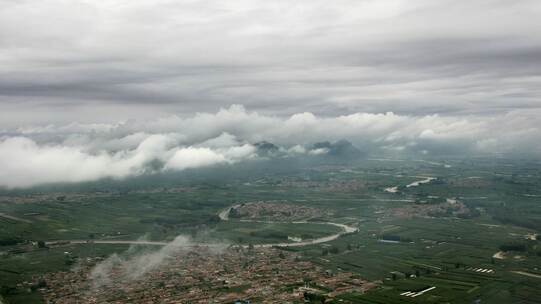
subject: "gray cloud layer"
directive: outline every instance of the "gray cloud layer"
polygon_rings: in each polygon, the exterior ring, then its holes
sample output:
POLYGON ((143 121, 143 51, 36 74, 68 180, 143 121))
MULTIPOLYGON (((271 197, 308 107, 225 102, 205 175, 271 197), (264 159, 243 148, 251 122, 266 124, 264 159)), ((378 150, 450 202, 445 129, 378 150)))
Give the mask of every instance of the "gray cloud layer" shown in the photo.
POLYGON ((305 154, 312 155, 326 153, 309 149, 314 142, 346 139, 365 151, 371 152, 396 154, 415 153, 429 157, 448 154, 465 155, 484 153, 526 153, 537 157, 541 157, 541 125, 537 122, 541 111, 516 110, 504 114, 456 116, 424 115, 412 115, 357 113, 339 116, 318 116, 306 111, 286 117, 268 115, 247 111, 241 106, 235 105, 215 113, 199 113, 189 117, 170 116, 144 121, 128 121, 112 124, 90 124, 74 123, 63 125, 31 126, 7 130, 0 138, 0 187, 26 187, 45 183, 90 181, 105 177, 122 178, 155 172, 174 171, 224 164, 232 164, 243 161, 260 158, 255 144, 261 141, 269 141, 280 146, 284 155, 291 157, 305 154))
POLYGON ((94 1, 72 0, 16 1, 2 0, 0 11, 0 126, 5 128, 38 122, 102 122, 133 118, 151 118, 173 112, 213 111, 219 107, 240 103, 261 113, 286 115, 307 111, 322 115, 333 115, 357 112, 393 112, 401 114, 418 115, 439 113, 443 115, 494 114, 501 115, 517 109, 536 109, 540 108, 541 84, 541 2, 534 0, 511 1, 493 0, 462 1, 440 0, 401 0, 273 1, 247 0, 225 1, 139 1, 117 0, 94 1))

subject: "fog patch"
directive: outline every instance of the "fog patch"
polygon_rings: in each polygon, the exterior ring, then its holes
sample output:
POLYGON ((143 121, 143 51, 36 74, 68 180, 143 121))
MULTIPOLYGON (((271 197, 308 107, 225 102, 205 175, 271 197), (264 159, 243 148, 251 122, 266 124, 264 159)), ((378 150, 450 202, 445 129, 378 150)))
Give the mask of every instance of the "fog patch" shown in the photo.
MULTIPOLYGON (((194 250, 199 246, 206 246, 209 250, 210 254, 219 254, 229 246, 224 243, 200 244, 188 237, 183 235, 179 235, 172 241, 159 249, 149 249, 140 245, 132 245, 127 251, 122 254, 113 254, 103 261, 94 266, 90 273, 90 279, 94 288, 98 288, 104 286, 108 286, 114 283, 128 283, 131 281, 140 279, 150 272, 157 270, 161 267, 165 267, 171 259, 181 257, 182 255, 194 250)), ((137 240, 143 242, 144 238, 137 240)))

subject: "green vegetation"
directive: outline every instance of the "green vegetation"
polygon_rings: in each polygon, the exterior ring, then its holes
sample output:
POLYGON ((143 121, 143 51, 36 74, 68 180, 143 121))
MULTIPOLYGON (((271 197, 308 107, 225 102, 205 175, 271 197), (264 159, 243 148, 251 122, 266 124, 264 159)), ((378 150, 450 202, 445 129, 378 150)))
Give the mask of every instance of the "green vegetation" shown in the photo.
POLYGON ((180 234, 189 235, 197 241, 254 244, 294 242, 288 238, 314 239, 337 233, 341 228, 323 223, 329 221, 359 226, 359 232, 346 235, 327 243, 286 249, 302 253, 303 259, 308 259, 334 272, 342 270, 358 273, 362 278, 382 282, 375 289, 365 294, 347 294, 341 300, 357 303, 471 303, 479 298, 484 303, 541 303, 540 283, 541 265, 541 164, 525 160, 517 161, 501 159, 457 159, 441 161, 395 161, 369 160, 347 167, 335 165, 289 171, 256 171, 231 176, 218 172, 211 182, 203 178, 164 180, 158 185, 137 180, 126 186, 119 182, 90 184, 51 189, 6 191, 0 194, 0 246, 0 291, 6 303, 40 303, 40 295, 32 286, 39 286, 39 274, 69 269, 76 266, 78 260, 94 256, 105 256, 126 250, 128 245, 102 244, 70 244, 51 246, 49 242, 59 240, 135 240, 145 236, 148 240, 167 241, 180 234), (232 205, 252 201, 284 202, 326 210, 325 216, 309 219, 304 223, 280 223, 244 222, 232 214, 229 221, 221 221, 217 214, 232 205), (399 295, 407 291, 417 291, 432 286, 437 288, 415 298, 399 295), (405 186, 428 176, 437 177, 435 181, 417 186, 405 186), (397 187, 398 193, 385 192, 388 187, 397 187), (467 208, 468 213, 455 213, 460 208, 467 208), (28 281, 28 289, 16 285, 28 281), (475 269, 491 269, 492 273, 480 272, 475 269))

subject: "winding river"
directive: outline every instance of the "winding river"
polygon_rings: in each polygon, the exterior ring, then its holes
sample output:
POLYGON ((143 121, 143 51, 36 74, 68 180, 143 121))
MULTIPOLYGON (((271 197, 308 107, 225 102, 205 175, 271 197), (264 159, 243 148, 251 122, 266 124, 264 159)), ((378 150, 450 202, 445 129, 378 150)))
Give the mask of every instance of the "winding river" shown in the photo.
MULTIPOLYGON (((314 239, 292 243, 282 242, 277 243, 255 244, 252 246, 255 248, 282 247, 296 247, 312 245, 329 242, 337 239, 342 235, 358 231, 357 227, 350 226, 343 224, 332 222, 317 222, 317 224, 323 224, 335 226, 341 228, 340 232, 330 235, 314 239)), ((91 243, 100 244, 116 244, 139 245, 145 245, 164 246, 170 244, 169 242, 157 241, 131 240, 60 240, 58 241, 45 242, 49 245, 64 243, 79 244, 91 243)), ((241 222, 247 222, 273 224, 283 223, 298 224, 306 224, 310 222, 304 221, 285 222, 273 221, 241 220, 241 222)), ((223 210, 218 213, 219 218, 223 221, 229 221, 229 213, 231 209, 239 207, 241 205, 234 205, 223 210)), ((187 245, 184 247, 190 247, 205 246, 209 247, 218 246, 223 246, 222 244, 202 243, 201 244, 187 245)), ((242 245, 246 249, 249 245, 242 245)))
MULTIPOLYGON (((407 185, 406 184, 406 188, 415 187, 420 186, 420 185, 429 183, 437 178, 433 177, 430 177, 416 176, 419 178, 423 178, 422 180, 416 181, 413 182, 407 185)), ((385 192, 394 193, 395 193, 399 192, 398 187, 399 189, 399 186, 395 186, 393 187, 389 187, 384 189, 385 192)))
MULTIPOLYGON (((318 244, 328 242, 335 240, 341 236, 348 233, 352 233, 358 231, 357 227, 350 226, 343 224, 332 222, 316 222, 319 224, 323 224, 335 226, 341 228, 342 231, 338 232, 338 233, 318 238, 309 240, 291 243, 282 242, 278 243, 256 244, 252 245, 256 248, 263 248, 276 246, 279 247, 297 247, 318 244)), ((310 222, 304 221, 283 222, 279 221, 269 221, 247 220, 239 220, 242 222, 264 223, 267 224, 282 224, 286 223, 299 224, 307 224, 310 222)), ((222 221, 229 221, 229 213, 232 208, 237 208, 241 205, 235 205, 222 210, 218 215, 222 221)), ((242 246, 247 248, 247 245, 242 246)))

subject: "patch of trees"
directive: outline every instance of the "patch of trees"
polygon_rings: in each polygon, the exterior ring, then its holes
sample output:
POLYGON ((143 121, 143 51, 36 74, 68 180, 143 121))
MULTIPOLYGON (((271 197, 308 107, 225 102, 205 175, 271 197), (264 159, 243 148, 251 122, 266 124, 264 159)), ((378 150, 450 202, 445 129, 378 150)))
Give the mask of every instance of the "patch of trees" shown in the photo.
POLYGON ((324 295, 312 293, 306 292, 304 292, 304 296, 305 302, 307 301, 310 303, 325 303, 326 298, 325 297, 324 295))
POLYGON ((240 215, 239 211, 235 208, 231 208, 229 212, 229 217, 232 218, 239 218, 240 216, 240 215))
POLYGON ((441 210, 433 211, 428 212, 428 215, 432 217, 447 217, 452 216, 454 211, 453 208, 447 207, 449 208, 445 208, 445 210, 441 210))
POLYGON ((18 292, 17 288, 12 286, 3 285, 1 286, 0 287, 0 294, 3 295, 8 295, 17 294, 18 292))
POLYGON ((365 268, 363 266, 353 263, 347 262, 343 262, 344 265, 346 265, 361 269, 361 268, 365 268))
POLYGON ((342 238, 356 234, 360 233, 359 232, 359 230, 356 230, 352 232, 343 233, 338 237, 341 238, 342 238))
POLYGON ((465 219, 471 219, 479 217, 481 214, 479 210, 470 208, 469 211, 469 212, 464 213, 460 213, 456 215, 458 218, 465 219))
POLYGON ((504 224, 509 224, 521 227, 523 227, 540 231, 541 229, 541 220, 537 219, 528 218, 527 214, 518 213, 515 209, 507 207, 499 207, 491 210, 493 219, 498 221, 504 224))
POLYGON ((0 239, 0 246, 8 246, 15 245, 22 242, 22 239, 14 237, 8 237, 0 239))
POLYGON ((213 209, 216 205, 216 201, 207 201, 203 200, 201 201, 191 200, 187 202, 183 202, 175 206, 175 208, 180 209, 194 211, 203 209, 207 207, 213 207, 213 209))
POLYGON ((525 252, 527 249, 527 248, 526 244, 520 243, 511 243, 509 244, 503 244, 499 246, 499 249, 504 252, 511 251, 525 252))
MULTIPOLYGON (((0 285, 0 295, 6 295, 4 296, 23 294, 27 294, 27 290, 26 289, 18 288, 15 286, 2 285, 1 287, 0 285)), ((47 284, 45 280, 39 280, 30 286, 30 291, 34 292, 38 289, 43 288, 47 288, 47 284)), ((1 298, 0 296, 0 300, 2 300, 1 298)))
POLYGON ((304 233, 300 235, 301 239, 305 240, 308 239, 313 239, 314 237, 313 235, 306 233, 304 233))
POLYGON ((216 224, 220 222, 221 220, 219 216, 217 215, 212 215, 208 217, 207 222, 209 224, 216 224))
POLYGON ((400 241, 401 239, 401 237, 397 235, 393 235, 385 234, 381 236, 382 241, 383 240, 394 241, 400 241))
POLYGON ((338 247, 334 246, 332 246, 329 250, 330 253, 333 254, 337 254, 341 251, 340 250, 338 247))
POLYGON ((336 246, 333 246, 329 248, 323 248, 322 251, 322 255, 324 256, 329 254, 336 254, 340 253, 340 249, 336 246))
POLYGON ((184 222, 183 221, 179 219, 167 218, 152 218, 150 219, 142 219, 141 218, 140 223, 146 224, 150 224, 169 225, 174 225, 181 224, 184 222))
POLYGON ((381 237, 382 240, 390 241, 403 242, 412 242, 412 239, 407 237, 404 237, 396 235, 387 234, 383 234, 381 237))
POLYGON ((253 231, 248 234, 253 237, 266 238, 277 239, 286 240, 288 239, 288 235, 285 233, 278 231, 264 230, 262 231, 253 231))
POLYGON ((430 184, 437 185, 444 185, 445 183, 446 182, 442 179, 440 178, 436 178, 432 180, 428 183, 430 184))

